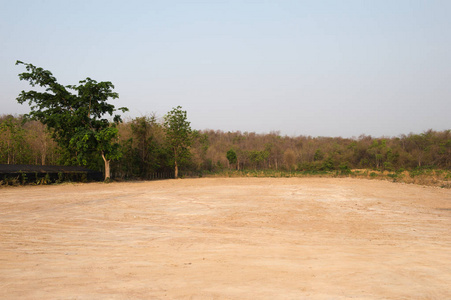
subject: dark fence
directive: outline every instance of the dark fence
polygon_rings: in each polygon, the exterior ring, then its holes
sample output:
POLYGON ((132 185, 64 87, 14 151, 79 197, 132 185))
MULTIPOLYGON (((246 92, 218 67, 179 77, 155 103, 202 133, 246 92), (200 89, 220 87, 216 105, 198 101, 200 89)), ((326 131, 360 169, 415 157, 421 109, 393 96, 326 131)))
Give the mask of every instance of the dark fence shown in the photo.
POLYGON ((103 173, 90 170, 82 167, 72 166, 49 166, 27 165, 16 165, 0 164, 0 180, 2 184, 25 184, 29 183, 42 184, 47 184, 57 182, 71 181, 76 182, 103 181, 103 173))
POLYGON ((154 172, 148 173, 144 176, 134 175, 128 174, 119 170, 113 170, 111 175, 114 180, 154 180, 173 179, 174 177, 174 172, 172 171, 168 171, 154 172))
POLYGON ((174 172, 153 172, 155 173, 151 173, 148 175, 148 179, 151 180, 169 179, 173 179, 175 176, 174 172))
MULTIPOLYGON (((154 172, 148 173, 144 176, 125 176, 125 174, 121 172, 115 171, 117 172, 112 172, 112 178, 118 180, 157 180, 174 179, 175 177, 175 172, 173 171, 168 171, 154 172)), ((203 172, 199 171, 185 171, 183 170, 179 172, 179 178, 198 178, 203 176, 203 172)))

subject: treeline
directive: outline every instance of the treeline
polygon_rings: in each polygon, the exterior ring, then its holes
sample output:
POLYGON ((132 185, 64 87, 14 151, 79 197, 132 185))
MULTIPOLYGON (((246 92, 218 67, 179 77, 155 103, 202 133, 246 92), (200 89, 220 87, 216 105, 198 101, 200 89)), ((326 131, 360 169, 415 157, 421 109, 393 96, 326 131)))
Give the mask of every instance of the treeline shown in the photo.
POLYGON ((25 122, 23 116, 2 115, 0 118, 0 164, 20 164, 43 165, 54 165, 58 164, 61 157, 56 144, 52 139, 50 134, 43 124, 37 121, 31 121, 25 122))
MULTIPOLYGON (((225 170, 274 170, 297 171, 325 171, 355 169, 373 169, 383 171, 411 170, 421 168, 433 168, 451 171, 451 130, 439 131, 428 130, 424 133, 403 135, 396 137, 374 137, 363 135, 357 138, 343 138, 299 136, 295 137, 283 136, 277 132, 266 134, 258 134, 250 132, 228 132, 209 130, 194 131, 190 132, 189 150, 178 163, 181 175, 197 175, 221 172, 225 170)), ((164 123, 155 116, 145 116, 128 120, 118 125, 119 135, 119 143, 122 156, 111 164, 112 178, 123 179, 137 178, 150 179, 158 176, 171 177, 174 171, 173 153, 168 144, 168 133, 164 123)), ((28 164, 49 165, 64 164, 64 158, 56 143, 52 140, 50 132, 38 121, 24 121, 22 116, 2 115, 0 119, 0 164, 28 164)), ((89 162, 88 167, 102 171, 103 163, 98 157, 89 162)))
POLYGON ((313 170, 337 170, 347 167, 353 169, 373 169, 393 171, 400 169, 431 168, 451 169, 451 130, 438 132, 430 130, 420 134, 402 135, 398 137, 387 137, 379 138, 363 135, 358 138, 341 138, 300 136, 296 137, 281 136, 278 132, 267 134, 244 133, 238 132, 205 131, 201 133, 206 135, 210 144, 206 154, 207 164, 211 161, 220 167, 225 166, 240 169, 277 169, 306 171, 313 170))

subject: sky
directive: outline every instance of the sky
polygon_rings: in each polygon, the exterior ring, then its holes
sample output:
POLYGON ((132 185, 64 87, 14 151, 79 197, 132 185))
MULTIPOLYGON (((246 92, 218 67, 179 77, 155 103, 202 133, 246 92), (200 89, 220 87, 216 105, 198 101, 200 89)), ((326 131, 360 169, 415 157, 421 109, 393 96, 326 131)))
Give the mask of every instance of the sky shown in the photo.
POLYGON ((110 102, 117 107, 129 107, 124 119, 155 114, 160 118, 177 105, 186 110, 193 129, 204 129, 264 133, 276 131, 289 136, 327 136, 357 137, 363 134, 377 137, 451 129, 451 1, 420 0, 328 1, 277 0, 167 1, 99 1, 0 0, 0 114, 23 114, 29 112, 29 106, 17 104, 16 98, 20 92, 31 88, 28 83, 19 81, 18 74, 25 71, 24 65, 14 65, 17 59, 51 71, 61 85, 72 85, 88 77, 100 81, 111 81, 120 97, 110 102))

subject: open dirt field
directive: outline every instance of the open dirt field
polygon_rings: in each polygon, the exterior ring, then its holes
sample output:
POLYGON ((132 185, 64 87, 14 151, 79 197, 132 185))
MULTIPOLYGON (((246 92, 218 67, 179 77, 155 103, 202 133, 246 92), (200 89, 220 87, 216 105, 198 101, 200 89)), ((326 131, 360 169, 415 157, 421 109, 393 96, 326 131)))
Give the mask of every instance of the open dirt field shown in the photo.
POLYGON ((259 178, 224 178, 220 179, 193 179, 107 184, 100 183, 6 188, 0 189, 0 299, 349 299, 451 299, 451 190, 357 179, 311 178, 263 179, 259 178))

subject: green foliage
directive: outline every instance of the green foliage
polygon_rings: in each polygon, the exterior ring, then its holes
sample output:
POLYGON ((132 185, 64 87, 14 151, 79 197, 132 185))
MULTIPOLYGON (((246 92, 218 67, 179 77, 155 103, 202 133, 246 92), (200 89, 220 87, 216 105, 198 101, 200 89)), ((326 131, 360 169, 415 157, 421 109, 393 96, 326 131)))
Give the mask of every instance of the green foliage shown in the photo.
POLYGON ((64 182, 65 178, 64 173, 60 172, 58 174, 58 178, 56 182, 56 183, 60 183, 64 182))
POLYGON ((352 171, 346 162, 344 162, 339 165, 340 174, 343 175, 348 175, 352 173, 352 171))
POLYGON ((409 171, 409 176, 413 178, 423 175, 426 175, 432 173, 432 169, 427 167, 418 167, 414 169, 409 171))
POLYGON ((367 151, 370 155, 372 157, 373 163, 373 168, 374 166, 377 170, 378 169, 383 166, 386 159, 387 155, 391 150, 391 149, 387 147, 387 141, 384 139, 380 140, 374 140, 372 144, 368 149, 367 151))
POLYGON ((391 173, 387 174, 387 177, 391 178, 394 181, 392 182, 396 182, 400 180, 404 177, 404 174, 396 172, 395 173, 391 173))
POLYGON ((187 121, 187 113, 183 110, 181 106, 172 109, 164 118, 164 125, 166 137, 166 144, 170 158, 170 163, 174 166, 175 174, 175 178, 178 178, 178 167, 188 163, 191 156, 190 153, 189 148, 192 142, 192 131, 190 126, 190 122, 187 121))
POLYGON ((323 160, 325 155, 324 154, 320 149, 317 149, 314 155, 314 161, 319 161, 323 160))
POLYGON ((153 172, 164 171, 160 168, 164 167, 164 161, 167 160, 167 151, 158 141, 162 142, 160 137, 163 133, 163 128, 156 120, 155 115, 150 117, 139 117, 132 120, 131 125, 132 136, 129 141, 130 141, 133 148, 129 154, 135 158, 134 163, 135 167, 134 172, 134 176, 145 178, 153 172))
POLYGON ((383 167, 385 170, 392 171, 393 171, 394 168, 393 167, 392 163, 388 161, 386 161, 383 163, 383 167))
POLYGON ((118 131, 114 124, 109 127, 102 128, 95 131, 89 128, 80 127, 74 134, 74 136, 70 139, 69 146, 77 152, 77 161, 86 166, 92 158, 92 154, 100 154, 105 157, 106 160, 116 160, 122 156, 119 146, 120 145, 116 142, 118 131))
MULTIPOLYGON (((45 92, 31 91, 22 91, 16 99, 20 104, 28 102, 31 108, 31 112, 26 117, 40 121, 52 130, 52 136, 63 151, 64 163, 72 165, 75 161, 82 165, 90 165, 89 161, 101 156, 105 163, 105 176, 109 178, 109 161, 120 157, 119 145, 115 141, 117 137, 117 130, 114 125, 121 122, 121 117, 113 114, 116 110, 114 105, 107 103, 108 99, 118 99, 118 94, 113 91, 114 85, 110 82, 98 82, 89 78, 80 81, 78 85, 70 85, 64 86, 59 84, 51 72, 27 63, 18 61, 15 63, 25 65, 27 72, 19 74, 20 80, 28 81, 32 87, 37 86, 45 88, 45 92), (106 115, 113 116, 113 124, 103 116, 106 115)), ((126 108, 118 108, 123 112, 127 110, 126 108)))
POLYGON ((328 157, 323 163, 321 167, 321 170, 328 171, 334 170, 335 169, 334 162, 333 158, 332 157, 328 157))
POLYGON ((26 183, 28 179, 27 180, 27 176, 26 173, 21 173, 21 181, 23 185, 26 183))
POLYGON ((255 150, 253 150, 248 152, 248 156, 250 161, 254 166, 254 168, 258 168, 259 166, 263 164, 263 162, 267 160, 269 156, 269 151, 265 150, 261 151, 255 150))
MULTIPOLYGON (((179 106, 165 116, 165 123, 158 122, 156 116, 136 118, 125 123, 115 124, 114 122, 94 132, 82 127, 76 128, 67 148, 52 148, 48 154, 54 162, 58 157, 62 157, 66 163, 86 163, 93 169, 101 167, 103 153, 106 159, 120 158, 111 164, 116 178, 160 179, 173 177, 176 163, 178 167, 183 167, 179 177, 200 176, 213 176, 218 173, 227 176, 287 177, 300 176, 348 176, 380 179, 441 186, 449 186, 451 165, 451 131, 430 131, 420 134, 381 139, 364 136, 354 139, 315 137, 283 137, 277 134, 264 134, 212 131, 191 131, 190 124, 186 120, 186 113, 179 106), (178 127, 174 123, 189 129, 179 136, 190 137, 182 152, 174 153, 171 141, 177 141, 172 133, 183 132, 174 129, 178 127), (237 170, 233 171, 225 167, 236 164, 237 170)), ((18 142, 11 152, 0 151, 1 163, 5 163, 8 152, 10 161, 37 164, 41 161, 34 154, 36 145, 32 144, 38 135, 34 132, 40 128, 34 123, 22 123, 22 117, 0 116, 0 148, 14 140, 18 142)), ((23 178, 9 179, 8 184, 20 184, 23 178)), ((34 176, 28 176, 27 180, 34 181, 34 176)))
POLYGON ((235 151, 236 150, 231 149, 229 150, 228 150, 226 155, 227 159, 231 165, 237 163, 237 155, 235 151))
POLYGON ((316 161, 312 162, 307 162, 299 164, 299 170, 309 172, 315 172, 322 171, 323 169, 323 163, 320 161, 316 161))

